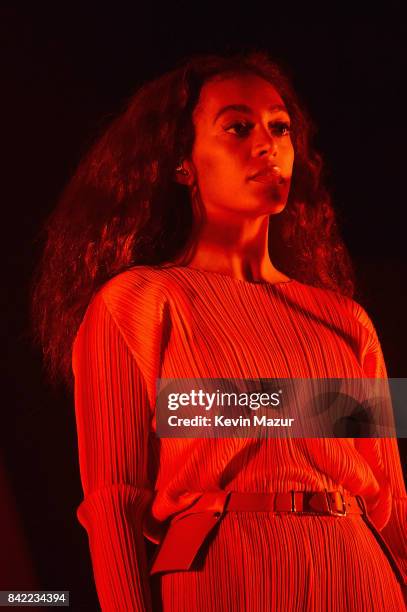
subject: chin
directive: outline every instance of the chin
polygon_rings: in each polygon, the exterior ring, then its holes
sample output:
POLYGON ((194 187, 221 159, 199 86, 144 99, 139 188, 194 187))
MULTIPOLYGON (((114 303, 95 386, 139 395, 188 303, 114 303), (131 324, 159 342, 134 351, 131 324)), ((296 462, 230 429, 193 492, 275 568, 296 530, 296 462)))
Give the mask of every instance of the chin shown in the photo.
POLYGON ((285 206, 274 206, 276 207, 269 208, 269 209, 266 214, 269 216, 274 216, 279 214, 282 213, 285 208, 285 206))
POLYGON ((271 196, 246 200, 246 202, 239 205, 239 211, 254 217, 280 214, 286 207, 288 198, 282 197, 281 192, 278 198, 276 193, 272 198, 271 196))
POLYGON ((286 202, 279 204, 273 207, 269 214, 271 215, 275 215, 280 213, 284 210, 286 206, 286 202))
POLYGON ((268 198, 267 201, 263 201, 262 203, 255 207, 260 213, 264 213, 269 215, 273 215, 281 213, 285 208, 287 204, 287 200, 279 198, 268 198))

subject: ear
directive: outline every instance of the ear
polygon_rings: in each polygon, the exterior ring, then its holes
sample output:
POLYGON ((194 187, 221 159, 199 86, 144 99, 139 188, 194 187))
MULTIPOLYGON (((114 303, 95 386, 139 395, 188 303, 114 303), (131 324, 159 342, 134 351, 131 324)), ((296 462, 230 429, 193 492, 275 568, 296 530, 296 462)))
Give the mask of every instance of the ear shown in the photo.
POLYGON ((193 164, 188 160, 183 160, 176 169, 174 173, 174 179, 177 183, 189 186, 193 185, 195 178, 195 174, 193 164))

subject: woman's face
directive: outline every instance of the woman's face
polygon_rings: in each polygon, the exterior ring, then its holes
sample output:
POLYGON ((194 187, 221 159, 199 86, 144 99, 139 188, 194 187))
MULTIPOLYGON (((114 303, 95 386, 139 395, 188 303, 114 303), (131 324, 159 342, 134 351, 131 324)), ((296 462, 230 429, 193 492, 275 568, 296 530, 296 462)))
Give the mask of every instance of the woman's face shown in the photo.
POLYGON ((290 133, 290 117, 278 92, 269 82, 255 75, 243 75, 207 82, 202 89, 198 104, 194 112, 195 139, 191 159, 184 162, 184 167, 190 171, 197 186, 206 209, 215 213, 235 213, 253 216, 278 213, 285 207, 290 187, 294 156, 294 151, 290 133), (254 176, 259 171, 262 175, 254 176))

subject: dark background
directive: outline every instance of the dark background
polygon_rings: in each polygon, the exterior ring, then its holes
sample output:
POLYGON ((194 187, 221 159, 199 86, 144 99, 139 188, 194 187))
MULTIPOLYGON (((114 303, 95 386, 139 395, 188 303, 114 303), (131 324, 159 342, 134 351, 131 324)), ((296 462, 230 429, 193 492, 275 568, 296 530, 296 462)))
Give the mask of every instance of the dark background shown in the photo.
MULTIPOLYGON (((30 346, 27 318, 28 283, 41 249, 38 231, 89 144, 123 105, 138 85, 172 67, 176 61, 194 52, 239 50, 253 46, 267 50, 286 68, 301 98, 319 128, 315 143, 325 158, 329 181, 345 238, 356 267, 359 289, 356 299, 366 308, 377 328, 390 377, 405 377, 407 372, 405 313, 407 305, 405 286, 406 257, 404 224, 406 164, 404 128, 406 107, 402 97, 406 72, 406 23, 396 11, 356 18, 344 5, 343 12, 325 20, 278 15, 273 7, 258 7, 253 3, 209 10, 198 4, 182 2, 142 9, 140 5, 83 6, 63 3, 45 7, 1 4, 3 135, 3 255, 2 278, 5 295, 3 303, 5 330, 3 405, 1 424, 0 477, 9 500, 3 507, 17 509, 0 515, 4 570, 0 588, 70 590, 73 609, 98 609, 85 530, 77 523, 75 511, 82 498, 78 466, 73 400, 63 389, 51 390, 45 382, 39 353, 30 346), (19 528, 21 541, 15 539, 19 528)), ((405 457, 405 440, 398 441, 405 457)))

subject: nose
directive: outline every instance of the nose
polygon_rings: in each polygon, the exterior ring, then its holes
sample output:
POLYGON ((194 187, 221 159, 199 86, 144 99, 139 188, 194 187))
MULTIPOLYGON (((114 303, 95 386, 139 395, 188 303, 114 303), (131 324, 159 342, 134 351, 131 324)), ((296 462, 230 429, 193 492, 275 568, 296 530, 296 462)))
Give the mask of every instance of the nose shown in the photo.
POLYGON ((276 141, 272 135, 266 130, 262 130, 262 131, 253 147, 254 151, 254 156, 259 156, 260 157, 269 155, 273 157, 277 156, 277 146, 276 141))

